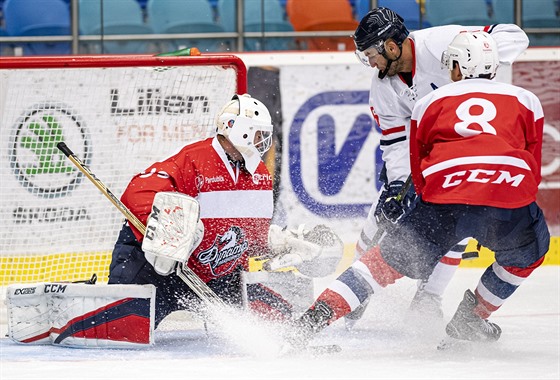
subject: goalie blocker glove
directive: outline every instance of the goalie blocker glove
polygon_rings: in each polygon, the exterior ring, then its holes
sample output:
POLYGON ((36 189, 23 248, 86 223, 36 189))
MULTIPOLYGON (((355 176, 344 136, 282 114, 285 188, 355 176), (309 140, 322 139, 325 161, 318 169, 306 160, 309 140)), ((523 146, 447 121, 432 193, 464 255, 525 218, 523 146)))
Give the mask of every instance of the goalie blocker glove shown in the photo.
POLYGON ((149 216, 143 241, 142 246, 146 259, 160 275, 170 275, 174 270, 177 263, 186 263, 192 253, 202 240, 204 233, 204 227, 200 219, 200 208, 197 200, 185 194, 174 192, 158 192, 155 197, 152 206, 152 211, 149 216))

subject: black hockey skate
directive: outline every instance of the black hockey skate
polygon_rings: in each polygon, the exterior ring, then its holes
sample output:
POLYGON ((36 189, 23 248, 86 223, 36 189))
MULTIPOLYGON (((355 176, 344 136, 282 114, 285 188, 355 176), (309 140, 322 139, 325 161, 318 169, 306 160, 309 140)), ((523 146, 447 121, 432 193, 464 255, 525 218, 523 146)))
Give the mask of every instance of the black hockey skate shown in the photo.
POLYGON ((482 342, 486 342, 497 341, 500 337, 501 333, 501 329, 498 325, 480 317, 474 313, 474 309, 478 303, 473 292, 466 289, 463 299, 459 305, 455 314, 446 327, 446 331, 447 335, 455 339, 462 340, 482 342))
POLYGON ((333 317, 333 311, 325 302, 318 301, 313 309, 309 309, 299 318, 293 321, 288 331, 284 334, 284 338, 290 347, 288 351, 294 351, 298 352, 303 351, 313 350, 314 346, 309 346, 309 342, 313 339, 314 335, 318 333, 328 325, 328 321, 333 317))

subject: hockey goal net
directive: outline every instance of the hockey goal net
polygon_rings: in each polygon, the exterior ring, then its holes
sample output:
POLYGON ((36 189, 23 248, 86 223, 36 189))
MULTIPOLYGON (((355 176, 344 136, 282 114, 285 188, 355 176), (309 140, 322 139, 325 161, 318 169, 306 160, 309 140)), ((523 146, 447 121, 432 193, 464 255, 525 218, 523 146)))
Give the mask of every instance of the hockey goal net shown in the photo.
POLYGON ((13 283, 87 280, 96 272, 100 282, 106 282, 112 249, 124 219, 121 213, 72 164, 55 146, 63 140, 68 146, 115 195, 120 196, 132 176, 146 168, 151 162, 166 158, 185 144, 212 135, 215 131, 214 116, 233 94, 246 92, 246 67, 238 57, 231 55, 200 55, 185 57, 126 56, 81 56, 14 58, 0 58, 0 112, 1 118, 0 227, 0 287, 13 283))

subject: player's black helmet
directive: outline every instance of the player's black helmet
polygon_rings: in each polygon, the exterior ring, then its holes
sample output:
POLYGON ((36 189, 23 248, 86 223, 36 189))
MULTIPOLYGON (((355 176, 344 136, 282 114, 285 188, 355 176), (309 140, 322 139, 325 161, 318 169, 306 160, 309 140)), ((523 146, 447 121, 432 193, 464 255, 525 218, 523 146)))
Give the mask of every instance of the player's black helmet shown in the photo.
POLYGON ((374 45, 380 54, 384 53, 383 43, 390 38, 394 40, 400 46, 409 34, 408 30, 404 24, 404 19, 396 13, 388 8, 381 7, 375 8, 367 13, 360 22, 353 36, 358 51, 364 51, 374 45))

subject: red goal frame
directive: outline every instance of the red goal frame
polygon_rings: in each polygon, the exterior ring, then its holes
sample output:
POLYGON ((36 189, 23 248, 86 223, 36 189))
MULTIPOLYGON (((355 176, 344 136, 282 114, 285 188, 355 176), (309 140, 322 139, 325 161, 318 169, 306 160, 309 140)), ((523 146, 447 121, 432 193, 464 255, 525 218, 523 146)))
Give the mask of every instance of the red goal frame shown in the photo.
POLYGON ((73 56, 69 55, 63 56, 43 56, 21 57, 0 57, 0 70, 5 69, 29 69, 52 68, 76 68, 113 67, 178 66, 216 66, 233 67, 237 73, 237 94, 243 94, 247 92, 247 69, 243 61, 238 56, 225 54, 204 54, 195 56, 164 56, 142 55, 103 55, 73 56))

